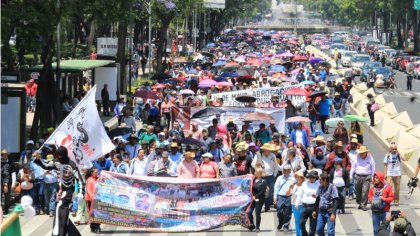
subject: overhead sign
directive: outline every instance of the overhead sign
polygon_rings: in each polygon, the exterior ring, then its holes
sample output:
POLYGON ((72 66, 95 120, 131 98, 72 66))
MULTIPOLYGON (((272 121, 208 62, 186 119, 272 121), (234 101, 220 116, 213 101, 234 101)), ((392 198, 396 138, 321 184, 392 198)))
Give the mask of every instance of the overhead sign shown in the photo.
POLYGON ((110 56, 116 56, 118 47, 118 39, 116 38, 112 38, 108 37, 106 38, 97 38, 97 55, 110 56))
POLYGON ((205 8, 218 9, 224 9, 225 7, 225 0, 204 0, 204 6, 205 8))
POLYGON ((420 0, 414 0, 414 10, 420 10, 420 0))
POLYGON ((251 187, 252 175, 245 175, 231 178, 217 179, 191 179, 160 177, 139 177, 103 171, 100 176, 95 186, 95 192, 90 219, 92 222, 134 228, 150 232, 180 232, 203 231, 229 224, 245 224, 247 220, 245 212, 252 200, 251 187))

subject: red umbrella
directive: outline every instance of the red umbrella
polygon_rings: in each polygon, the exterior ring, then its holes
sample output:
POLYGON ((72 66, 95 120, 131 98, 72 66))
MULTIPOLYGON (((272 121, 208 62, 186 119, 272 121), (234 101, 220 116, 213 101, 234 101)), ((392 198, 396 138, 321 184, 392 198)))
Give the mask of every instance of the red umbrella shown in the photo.
POLYGON ((225 68, 230 67, 236 67, 237 68, 241 66, 237 63, 238 62, 232 61, 228 63, 224 66, 225 68))
POLYGON ((307 61, 308 59, 304 56, 294 56, 293 61, 297 62, 298 61, 307 61))
POLYGON ((154 100, 159 99, 158 95, 155 93, 151 91, 144 90, 140 90, 136 92, 135 92, 133 96, 135 97, 139 97, 145 99, 152 99, 154 100))
POLYGON ((286 95, 303 96, 309 96, 311 93, 310 92, 303 88, 293 88, 288 90, 283 94, 286 95))
POLYGON ((159 89, 167 87, 167 84, 156 84, 151 87, 154 89, 159 89))

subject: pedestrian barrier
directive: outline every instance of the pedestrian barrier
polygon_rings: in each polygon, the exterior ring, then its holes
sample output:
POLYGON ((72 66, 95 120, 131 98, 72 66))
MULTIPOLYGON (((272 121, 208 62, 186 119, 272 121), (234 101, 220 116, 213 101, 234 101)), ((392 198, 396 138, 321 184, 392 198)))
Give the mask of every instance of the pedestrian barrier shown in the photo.
POLYGON ((406 131, 410 134, 418 138, 420 138, 420 124, 416 124, 418 125, 414 125, 414 126, 407 129, 406 131))
POLYGON ((415 137, 403 130, 399 130, 395 136, 389 141, 394 142, 395 142, 400 150, 417 149, 415 148, 419 147, 420 141, 420 139, 419 139, 415 137))
POLYGON ((408 128, 413 127, 413 124, 407 112, 408 111, 404 111, 392 117, 392 119, 403 126, 407 129, 408 128))

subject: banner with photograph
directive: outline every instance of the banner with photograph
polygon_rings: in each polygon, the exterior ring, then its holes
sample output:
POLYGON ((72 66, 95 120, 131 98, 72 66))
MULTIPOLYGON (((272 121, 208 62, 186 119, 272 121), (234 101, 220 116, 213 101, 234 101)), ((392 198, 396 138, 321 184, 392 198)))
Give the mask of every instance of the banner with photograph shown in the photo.
MULTIPOLYGON (((183 106, 179 107, 175 106, 172 106, 172 120, 178 120, 183 128, 183 130, 187 131, 191 129, 190 121, 196 121, 200 129, 209 127, 212 123, 212 119, 216 118, 219 119, 219 124, 224 125, 228 124, 228 117, 233 117, 235 125, 241 126, 243 122, 240 118, 245 114, 253 112, 258 112, 265 113, 271 115, 274 119, 275 125, 279 132, 283 133, 285 130, 285 108, 265 108, 243 107, 214 107, 222 112, 220 115, 215 115, 196 118, 191 119, 195 113, 208 108, 202 107, 189 107, 183 106)), ((259 128, 259 124, 264 123, 267 128, 270 122, 269 120, 260 120, 262 121, 255 122, 255 121, 250 124, 256 132, 259 128)))
POLYGON ((246 225, 246 219, 245 212, 252 200, 251 189, 252 175, 247 175, 223 179, 188 179, 164 177, 137 177, 110 172, 102 171, 99 179, 95 187, 95 194, 92 206, 91 222, 134 228, 152 232, 182 232, 201 231, 223 226, 235 224, 246 225))
POLYGON ((303 88, 303 85, 297 84, 299 85, 294 85, 278 87, 263 88, 259 88, 244 90, 235 91, 227 92, 212 94, 212 99, 214 100, 217 98, 222 98, 224 106, 237 107, 244 107, 246 104, 238 102, 234 99, 239 96, 244 95, 252 96, 256 98, 256 103, 255 101, 256 106, 261 105, 267 104, 271 102, 271 97, 274 95, 278 95, 280 100, 284 100, 287 98, 289 98, 295 106, 298 106, 305 102, 305 96, 285 96, 284 93, 286 91, 293 88, 303 88))

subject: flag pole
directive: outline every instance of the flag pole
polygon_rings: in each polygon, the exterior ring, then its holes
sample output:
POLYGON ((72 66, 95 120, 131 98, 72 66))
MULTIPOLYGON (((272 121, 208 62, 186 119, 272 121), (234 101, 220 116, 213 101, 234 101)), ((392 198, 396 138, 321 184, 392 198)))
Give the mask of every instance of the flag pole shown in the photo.
MULTIPOLYGON (((41 150, 45 145, 45 144, 49 144, 46 142, 49 141, 54 135, 57 131, 58 130, 60 129, 67 117, 80 107, 84 100, 86 100, 95 88, 95 92, 96 90, 96 84, 95 84, 82 99, 72 111, 68 114, 66 118, 64 118, 62 122, 59 125, 49 137, 41 146, 36 152, 40 152, 41 150)), ((56 143, 55 145, 57 145, 56 143)))

